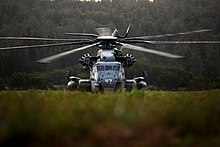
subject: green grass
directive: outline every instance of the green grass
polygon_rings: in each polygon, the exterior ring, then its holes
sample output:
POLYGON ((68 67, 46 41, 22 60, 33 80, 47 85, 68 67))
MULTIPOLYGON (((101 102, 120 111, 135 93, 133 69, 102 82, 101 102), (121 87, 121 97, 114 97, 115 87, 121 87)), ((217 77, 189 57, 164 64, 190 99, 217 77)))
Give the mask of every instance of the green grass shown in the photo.
POLYGON ((98 147, 107 146, 111 147, 116 146, 184 146, 220 146, 220 90, 212 90, 214 91, 192 92, 174 92, 134 91, 130 93, 104 94, 97 94, 63 91, 0 91, 0 146, 64 146, 90 146, 98 147))

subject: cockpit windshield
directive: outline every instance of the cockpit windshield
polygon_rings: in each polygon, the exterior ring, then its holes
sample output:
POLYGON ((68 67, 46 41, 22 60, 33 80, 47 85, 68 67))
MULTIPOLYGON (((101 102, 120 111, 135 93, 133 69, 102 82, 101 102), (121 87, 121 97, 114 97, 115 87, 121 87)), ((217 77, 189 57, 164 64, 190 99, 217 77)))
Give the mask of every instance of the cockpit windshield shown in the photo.
POLYGON ((97 71, 102 71, 106 70, 109 71, 107 70, 115 71, 119 71, 120 67, 121 66, 113 66, 109 65, 103 66, 99 65, 98 67, 97 65, 97 71))
POLYGON ((112 70, 112 66, 105 66, 105 70, 112 70))
POLYGON ((97 66, 97 70, 100 71, 104 71, 104 66, 97 66))

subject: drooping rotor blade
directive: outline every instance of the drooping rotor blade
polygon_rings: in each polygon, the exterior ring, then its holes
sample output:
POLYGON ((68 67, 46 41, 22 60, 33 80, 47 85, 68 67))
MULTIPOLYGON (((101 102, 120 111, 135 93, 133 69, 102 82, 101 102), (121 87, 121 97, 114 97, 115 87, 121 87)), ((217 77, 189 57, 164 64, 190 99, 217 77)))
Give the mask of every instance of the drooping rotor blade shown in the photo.
POLYGON ((88 42, 84 41, 86 42, 73 42, 61 43, 47 44, 36 45, 24 46, 20 46, 10 47, 6 47, 0 48, 0 51, 9 50, 20 49, 33 48, 46 47, 61 46, 69 45, 82 44, 90 44, 94 42, 86 41, 88 42))
POLYGON ((79 51, 84 50, 88 48, 90 48, 99 44, 101 43, 98 43, 100 42, 96 43, 82 47, 75 49, 74 49, 64 52, 51 56, 38 60, 37 62, 42 63, 51 63, 57 60, 65 57, 79 51))
POLYGON ((133 45, 127 44, 122 44, 124 43, 120 44, 125 48, 135 50, 144 52, 153 54, 166 57, 171 58, 183 58, 183 56, 181 56, 177 55, 164 52, 154 50, 145 48, 143 47, 133 45))
POLYGON ((131 24, 129 24, 124 37, 125 39, 127 37, 130 30, 131 24))
POLYGON ((89 41, 89 39, 61 39, 49 38, 45 38, 31 37, 0 37, 0 40, 31 40, 46 41, 89 41))
POLYGON ((83 33, 65 33, 65 35, 78 36, 92 37, 98 37, 100 35, 95 34, 91 34, 83 33))
POLYGON ((145 40, 148 39, 152 39, 165 37, 169 37, 181 35, 185 35, 194 33, 198 33, 211 31, 211 29, 200 29, 202 30, 191 31, 179 33, 169 34, 156 35, 152 36, 148 36, 134 37, 127 38, 127 40, 141 39, 145 40))

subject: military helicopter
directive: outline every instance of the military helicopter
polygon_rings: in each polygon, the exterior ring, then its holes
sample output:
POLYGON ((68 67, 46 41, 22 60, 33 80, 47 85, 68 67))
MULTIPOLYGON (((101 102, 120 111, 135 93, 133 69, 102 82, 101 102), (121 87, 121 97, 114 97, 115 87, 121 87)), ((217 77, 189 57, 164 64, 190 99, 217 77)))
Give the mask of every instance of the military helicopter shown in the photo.
POLYGON ((71 90, 77 90, 95 92, 101 91, 105 92, 108 91, 113 92, 121 89, 126 91, 135 87, 139 89, 147 86, 146 79, 146 73, 144 77, 139 77, 132 79, 126 79, 125 72, 125 68, 131 67, 136 61, 133 55, 129 54, 123 54, 122 48, 144 52, 161 56, 169 58, 183 58, 183 56, 173 54, 169 53, 146 48, 138 46, 132 44, 140 43, 145 44, 154 44, 152 45, 161 44, 219 44, 220 41, 151 41, 152 39, 182 35, 212 31, 209 29, 201 29, 199 30, 180 33, 158 35, 152 36, 128 37, 131 25, 129 24, 127 29, 124 35, 119 34, 119 31, 115 28, 113 32, 108 28, 100 28, 96 29, 98 34, 76 33, 66 33, 66 35, 73 36, 88 37, 85 39, 58 39, 48 38, 26 37, 0 37, 0 40, 28 40, 51 41, 66 41, 61 43, 57 43, 34 45, 24 46, 4 47, 0 48, 0 51, 20 49, 34 48, 47 47, 64 46, 77 45, 87 45, 85 46, 67 51, 38 60, 37 62, 42 63, 51 63, 80 51, 90 48, 95 47, 99 48, 97 55, 93 56, 88 53, 84 54, 79 61, 83 66, 84 69, 90 72, 90 79, 82 79, 73 75, 69 74, 69 81, 66 87, 71 90))

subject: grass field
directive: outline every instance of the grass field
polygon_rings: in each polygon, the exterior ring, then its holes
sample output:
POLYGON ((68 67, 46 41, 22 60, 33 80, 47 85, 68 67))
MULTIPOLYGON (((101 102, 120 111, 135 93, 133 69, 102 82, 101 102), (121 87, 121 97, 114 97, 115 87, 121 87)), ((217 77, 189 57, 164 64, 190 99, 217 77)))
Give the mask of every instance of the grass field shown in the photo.
POLYGON ((73 147, 84 146, 100 147, 127 146, 135 146, 139 147, 154 146, 220 146, 220 90, 212 90, 214 91, 191 92, 134 91, 129 93, 105 94, 96 94, 75 92, 63 91, 0 91, 0 146, 56 146, 73 147))

